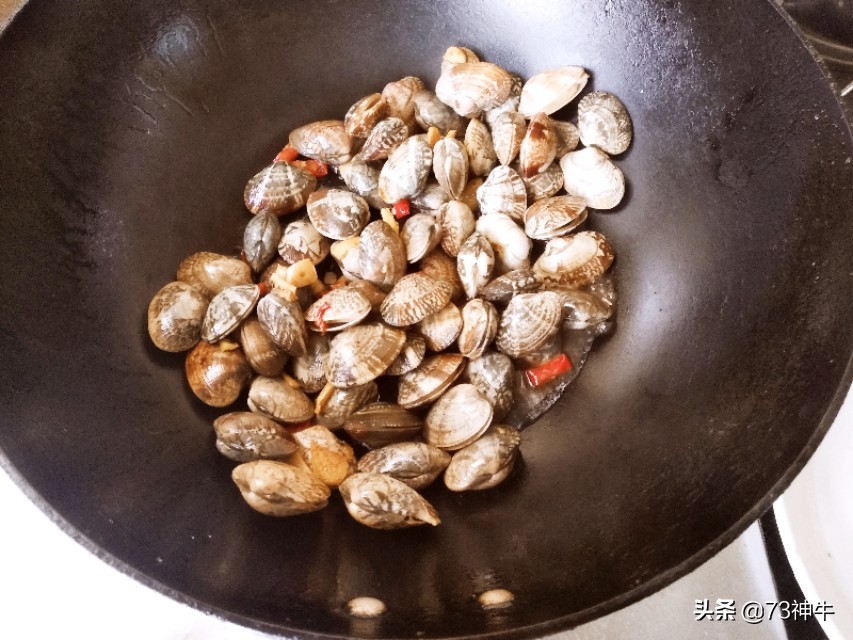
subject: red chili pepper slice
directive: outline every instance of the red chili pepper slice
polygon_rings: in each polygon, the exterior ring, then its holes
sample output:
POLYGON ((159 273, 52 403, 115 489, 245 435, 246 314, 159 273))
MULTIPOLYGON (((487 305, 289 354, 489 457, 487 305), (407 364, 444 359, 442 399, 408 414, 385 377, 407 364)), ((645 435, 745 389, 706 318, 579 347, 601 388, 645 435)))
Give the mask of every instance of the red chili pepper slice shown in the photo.
POLYGON ((331 308, 330 304, 327 302, 323 302, 318 308, 318 313, 317 318, 314 322, 318 327, 321 334, 325 334, 327 332, 328 326, 324 318, 325 313, 331 308))
POLYGON ((396 219, 402 219, 408 217, 410 214, 410 204, 408 200, 400 200, 394 204, 393 208, 393 212, 396 219))
POLYGON ((328 167, 327 163, 311 159, 306 160, 295 160, 291 162, 291 164, 307 171, 317 178, 325 177, 328 173, 328 167))
POLYGON ((270 293, 273 287, 267 282, 263 281, 257 284, 261 297, 262 297, 270 293))
POLYGON ((299 155, 296 149, 291 146, 292 145, 287 144, 277 155, 274 160, 276 162, 293 162, 299 155))
POLYGON ((550 360, 538 366, 525 371, 525 376, 528 383, 533 387, 538 387, 556 378, 571 369, 572 365, 566 354, 563 353, 550 360))

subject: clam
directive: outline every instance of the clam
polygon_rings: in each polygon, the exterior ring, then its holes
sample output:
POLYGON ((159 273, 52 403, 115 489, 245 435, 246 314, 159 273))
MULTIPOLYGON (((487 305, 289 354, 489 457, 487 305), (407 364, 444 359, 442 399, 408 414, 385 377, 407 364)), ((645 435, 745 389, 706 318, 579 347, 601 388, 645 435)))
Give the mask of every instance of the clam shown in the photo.
POLYGON ((375 125, 387 115, 387 103, 380 93, 373 93, 361 99, 351 106, 344 117, 344 127, 347 134, 352 138, 365 139, 375 125))
POLYGON ((326 376, 329 383, 338 388, 346 388, 363 384, 381 375, 399 354, 405 342, 406 336, 404 331, 392 328, 377 322, 349 327, 333 338, 326 366, 326 376))
POLYGON ((289 144, 303 156, 334 165, 338 165, 349 161, 352 156, 353 141, 343 121, 335 120, 324 120, 306 124, 291 131, 289 138, 289 144))
POLYGON ((407 271, 406 249, 400 236, 390 225, 380 219, 371 223, 365 227, 360 236, 358 262, 358 273, 362 279, 370 281, 381 289, 389 291, 407 271))
POLYGON ((473 213, 467 205, 454 199, 439 209, 439 223, 441 230, 441 246, 449 256, 456 257, 462 245, 474 231, 476 226, 476 221, 473 213))
POLYGON ((532 269, 526 268, 507 272, 499 276, 487 284, 480 292, 482 297, 486 300, 497 303, 507 303, 514 296, 520 293, 532 293, 537 291, 541 288, 541 284, 532 269))
POLYGON ((311 332, 308 336, 306 347, 306 353, 292 359, 292 370, 294 378, 298 381, 306 393, 316 393, 323 389, 326 384, 325 371, 325 365, 328 354, 330 341, 328 336, 311 332))
POLYGON ((466 62, 480 62, 479 57, 469 48, 457 46, 450 46, 444 53, 441 64, 441 73, 445 73, 450 66, 466 62))
POLYGON ((294 380, 281 377, 274 377, 258 376, 251 383, 248 396, 248 406, 253 411, 284 423, 298 423, 306 421, 312 418, 314 414, 314 405, 312 401, 294 380))
POLYGON ((533 352, 543 346, 545 342, 559 331, 563 316, 563 300, 560 294, 548 291, 526 294, 518 294, 510 300, 502 315, 496 337, 495 344, 500 351, 513 358, 517 358, 533 352))
POLYGON ((453 491, 483 490, 495 487, 506 479, 512 470, 518 455, 518 449, 521 442, 521 434, 519 430, 509 425, 498 424, 493 426, 478 440, 454 453, 444 475, 445 486, 453 491))
POLYGON ((309 329, 323 333, 330 331, 339 331, 360 323, 371 311, 371 301, 357 289, 352 287, 334 288, 312 304, 305 312, 305 319, 309 329))
POLYGON ((550 123, 556 134, 557 142, 556 157, 561 158, 567 153, 573 151, 577 148, 580 138, 577 126, 570 122, 550 119, 550 123))
POLYGON ((381 473, 397 479, 416 490, 424 488, 433 482, 449 464, 451 457, 448 453, 431 445, 421 442, 398 442, 370 451, 360 458, 358 462, 358 471, 365 473, 381 473))
POLYGON ((632 137, 632 123, 629 115, 623 103, 615 95, 602 91, 595 91, 584 96, 578 103, 578 129, 581 142, 588 147, 594 146, 611 155, 617 155, 622 153, 629 147, 632 137))
POLYGON ((435 93, 440 100, 451 107, 459 114, 465 117, 476 117, 482 112, 498 106, 509 98, 513 83, 511 75, 505 70, 495 64, 484 62, 466 62, 449 66, 441 75, 436 85, 435 93))
POLYGON ((275 421, 257 413, 242 411, 225 414, 216 419, 213 424, 216 436, 216 449, 230 459, 240 462, 261 459, 283 459, 297 451, 297 445, 290 433, 275 421))
POLYGON ((462 310, 462 329, 458 337, 458 346, 461 354, 470 359, 475 359, 481 357, 496 335, 499 315, 494 306, 485 300, 475 298, 466 303, 462 310))
POLYGON ((423 213, 435 216, 442 205, 451 200, 449 193, 437 182, 428 182, 422 191, 413 196, 410 201, 411 209, 413 213, 423 213))
POLYGON ((606 296, 597 292, 571 288, 560 291, 564 297, 564 327, 573 330, 584 330, 606 322, 611 316, 613 309, 613 304, 606 296))
POLYGON ((587 231, 566 237, 560 237, 549 240, 543 253, 535 263, 533 269, 538 279, 544 283, 553 283, 573 287, 580 287, 595 282, 609 267, 612 263, 614 255, 611 246, 603 234, 593 231, 587 231))
POLYGON ((520 175, 525 178, 529 178, 542 172, 550 166, 556 155, 557 143, 557 135, 547 115, 543 113, 538 113, 533 117, 528 125, 519 150, 519 159, 520 175))
POLYGON ((433 91, 423 90, 414 95, 414 116, 417 123, 425 130, 435 126, 443 136, 452 131, 460 132, 466 127, 466 121, 447 105, 440 101, 433 91))
POLYGON ((276 255, 277 249, 282 233, 282 229, 277 217, 268 211, 261 211, 246 226, 243 237, 243 253, 246 261, 255 272, 261 272, 276 255))
POLYGON ((209 342, 216 342, 230 333, 252 312, 266 287, 262 285, 237 285, 223 290, 211 300, 206 312, 201 329, 201 338, 209 342))
POLYGON ((423 435, 426 442, 447 451, 458 450, 472 443, 486 431, 491 423, 493 415, 493 407, 483 394, 473 384, 463 383, 451 388, 434 403, 426 416, 423 435))
POLYGON ((509 165, 518 154, 527 131, 527 126, 524 116, 514 111, 509 111, 501 114, 495 118, 492 128, 492 139, 496 157, 502 165, 509 165))
POLYGON ((433 172, 439 184, 450 194, 451 198, 459 198, 467 183, 469 167, 468 157, 463 143, 453 137, 446 137, 438 141, 433 148, 433 172))
POLYGON ((400 378, 397 401, 403 407, 409 409, 421 406, 430 403, 443 394, 456 380, 462 373, 465 367, 466 360, 462 355, 445 353, 428 357, 415 369, 405 374, 400 378))
POLYGON ((240 325, 239 342, 252 369, 259 375, 274 377, 279 375, 283 370, 289 355, 280 348, 270 334, 266 331, 257 317, 252 316, 244 320, 240 325))
POLYGON ((184 282, 177 281, 167 284, 156 293, 149 305, 147 315, 147 326, 150 338, 157 348, 170 352, 186 351, 194 346, 200 339, 202 325, 208 305, 208 299, 194 287, 184 282))
POLYGON ((472 118, 469 122, 464 135, 464 145, 471 173, 478 176, 486 176, 497 165, 497 158, 491 133, 486 125, 477 118, 472 118))
POLYGON ((412 263, 420 260, 437 246, 441 240, 441 230, 434 217, 425 213, 417 213, 407 218, 402 227, 400 233, 406 248, 407 262, 412 263))
POLYGON ((485 217, 494 214, 504 214, 515 220, 521 221, 527 206, 527 193, 525 185, 519 174, 510 167, 502 165, 492 170, 486 180, 477 191, 477 198, 479 203, 481 216, 485 217))
POLYGON ((447 282, 432 278, 421 272, 416 272, 402 277, 392 289, 381 305, 380 310, 383 319, 391 326, 402 327, 412 325, 441 309, 450 302, 451 288, 447 282))
POLYGON ((509 412, 513 404, 513 392, 515 381, 515 368, 509 357, 501 353, 490 352, 476 359, 468 361, 464 374, 464 379, 474 385, 487 399, 493 406, 494 420, 502 420, 509 412))
POLYGON ((595 209, 612 209, 622 200, 625 190, 625 182, 623 173, 608 157, 604 152, 594 147, 586 148, 566 154, 559 162, 564 175, 564 187, 567 193, 584 198, 589 206, 595 209))
POLYGON ((354 159, 349 162, 343 164, 338 167, 338 173, 349 190, 361 196, 365 197, 376 191, 378 187, 379 169, 374 165, 362 160, 354 159))
POLYGON ((477 191, 485 181, 483 177, 476 176, 469 179, 464 190, 458 199, 461 202, 467 205, 476 216, 480 212, 479 203, 477 199, 477 191))
POLYGON ((436 352, 444 350, 456 341, 462 329, 462 316, 458 307, 452 303, 448 304, 438 311, 422 319, 418 324, 418 331, 424 338, 428 349, 436 352))
POLYGON ((307 334, 303 314, 298 302, 285 299, 275 291, 265 296, 257 305, 257 314, 262 326, 270 335, 278 346, 291 356, 299 356, 304 354, 306 349, 307 334))
POLYGON ((530 254, 532 247, 532 242, 521 227, 508 216, 501 213, 495 213, 478 218, 476 229, 493 247, 495 258, 495 273, 500 274, 530 266, 530 254))
POLYGON ((457 299, 464 295, 464 291, 456 267, 456 261, 439 248, 429 253, 422 259, 420 272, 436 280, 449 284, 451 288, 451 299, 457 299))
POLYGON ((483 287, 488 283, 494 268, 495 260, 494 250, 488 240, 478 232, 473 232, 459 249, 457 257, 457 269, 460 280, 468 298, 475 298, 483 287))
POLYGON ((288 266, 306 258, 316 265, 323 261, 329 254, 330 243, 314 226, 307 218, 301 218, 290 223, 285 227, 278 248, 279 254, 288 266))
POLYGON ((349 416, 367 403, 375 401, 379 395, 376 383, 372 380, 343 390, 327 384, 315 399, 315 412, 317 422, 331 429, 340 428, 349 416))
POLYGON ((407 127, 407 135, 413 134, 417 126, 414 113, 414 97, 425 88, 423 83, 418 77, 408 76, 400 80, 388 83, 383 89, 382 96, 386 101, 389 114, 401 120, 407 127))
POLYGON ((392 204, 404 199, 408 199, 424 188, 432 167, 433 151, 423 136, 411 136, 392 152, 387 161, 380 172, 378 187, 380 197, 387 203, 392 204))
POLYGON ((360 280, 362 276, 360 271, 361 253, 360 247, 361 239, 358 235, 343 240, 332 243, 330 250, 332 256, 339 266, 344 277, 350 280, 360 280))
POLYGON ((299 446, 302 457, 310 470, 317 478, 330 488, 336 488, 349 476, 355 472, 357 467, 354 451, 351 446, 341 440, 326 427, 321 425, 316 425, 302 429, 293 434, 294 439, 299 446))
POLYGON ((248 264, 238 259, 210 252, 197 252, 184 259, 180 264, 177 271, 177 280, 191 285, 208 299, 214 296, 227 287, 252 283, 251 270, 248 264))
POLYGON ((341 484, 339 490, 349 513, 357 521, 367 526, 378 529, 395 529, 426 524, 437 526, 441 522, 432 505, 414 490, 402 482, 384 474, 359 472, 354 474, 341 484))
POLYGON ((408 336, 404 345, 399 355, 385 371, 385 375, 396 376, 401 376, 413 370, 419 366, 425 357, 426 349, 426 342, 423 337, 413 334, 408 336))
POLYGON ((542 199, 536 202, 528 208, 524 216, 525 230, 528 236, 533 239, 546 240, 567 234, 585 221, 587 217, 586 201, 575 196, 556 196, 542 199))
POLYGON ((285 215, 295 211, 304 205, 309 195, 316 187, 317 182, 315 177, 307 171, 285 162, 275 162, 260 171, 249 180, 244 191, 244 199, 245 205, 252 213, 256 214, 262 211, 268 211, 278 216, 285 215))
POLYGON ((385 402, 374 402, 364 406, 350 416, 342 427, 353 439, 370 448, 375 448, 398 442, 402 442, 416 438, 422 430, 423 422, 420 417, 395 403, 385 402))
POLYGON ((307 200, 307 210, 309 219, 315 228, 325 237, 337 240, 345 239, 359 234, 367 224, 370 216, 369 205, 362 197, 347 190, 331 188, 323 188, 312 193, 307 200))
POLYGON ((542 199, 556 195, 563 186, 564 179, 562 171, 558 163, 552 162, 546 170, 529 178, 523 178, 524 183, 527 191, 528 202, 535 202, 542 199))
POLYGON ((330 489, 310 473, 284 463, 270 460, 257 460, 238 465, 232 472, 232 478, 248 505, 257 511, 266 515, 283 517, 313 512, 325 507, 330 496, 330 489))
POLYGON ((589 75, 581 66, 565 66, 548 70, 532 76, 523 86, 518 111, 528 118, 540 112, 550 115, 572 101, 586 85, 589 75))
POLYGON ((385 159, 409 137, 409 130, 404 121, 396 117, 388 117, 376 124, 358 154, 356 154, 355 161, 370 162, 385 159))
POLYGON ((224 345, 200 341, 188 352, 185 362, 185 374, 192 392, 205 404, 215 407, 224 407, 236 401, 242 390, 251 378, 251 369, 241 349, 226 349, 224 345))

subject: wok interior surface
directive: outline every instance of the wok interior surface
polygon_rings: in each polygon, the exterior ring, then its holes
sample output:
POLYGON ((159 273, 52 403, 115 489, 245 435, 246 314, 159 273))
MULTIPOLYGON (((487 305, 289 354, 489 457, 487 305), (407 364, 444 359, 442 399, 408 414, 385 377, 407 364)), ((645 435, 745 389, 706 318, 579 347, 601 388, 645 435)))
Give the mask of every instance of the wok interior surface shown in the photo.
POLYGON ((104 557, 172 596, 242 623, 277 632, 388 637, 538 634, 583 622, 651 593, 701 563, 740 533, 784 488, 820 440, 849 384, 853 170, 850 132, 818 65, 770 2, 741 3, 736 11, 700 0, 636 2, 279 2, 173 1, 129 2, 32 0, 0 39, 0 198, 2 275, 0 448, 36 498, 104 557), (625 102, 635 122, 635 143, 619 161, 630 185, 625 205, 590 217, 615 245, 619 304, 615 333, 595 349, 585 370, 554 409, 524 433, 523 465, 500 489, 456 496, 439 488, 425 492, 444 520, 440 527, 393 532, 372 531, 350 520, 338 498, 318 514, 281 520, 264 517, 246 507, 230 480, 231 463, 215 452, 211 423, 217 413, 200 405, 183 382, 183 357, 157 352, 144 330, 147 304, 185 256, 200 249, 234 253, 248 216, 242 205, 242 186, 281 148, 291 128, 321 118, 340 118, 354 101, 407 74, 435 83, 442 51, 458 43, 523 76, 564 64, 581 64, 592 72, 591 87, 611 91, 625 102), (361 594, 383 598, 389 611, 376 621, 351 620, 343 604, 361 594), (510 589, 517 596, 511 608, 484 613, 474 596, 495 586, 510 589))

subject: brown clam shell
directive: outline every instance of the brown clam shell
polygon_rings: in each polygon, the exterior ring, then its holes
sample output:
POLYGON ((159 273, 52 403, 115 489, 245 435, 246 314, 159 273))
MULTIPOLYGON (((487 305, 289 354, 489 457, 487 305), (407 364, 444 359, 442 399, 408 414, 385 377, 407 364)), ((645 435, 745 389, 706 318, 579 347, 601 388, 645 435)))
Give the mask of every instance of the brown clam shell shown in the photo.
POLYGON ((436 280, 444 282, 450 285, 451 289, 451 300, 460 299, 464 294, 464 289, 460 280, 456 267, 456 261, 439 248, 429 253, 422 259, 420 272, 436 280))
POLYGON ((505 102, 509 98, 513 85, 513 79, 508 72, 495 64, 484 62, 465 62, 447 67, 438 80, 435 92, 440 100, 451 107, 459 114, 465 117, 474 117, 505 102))
POLYGON ((424 488, 433 482, 449 464, 451 457, 448 453, 431 445, 421 442, 401 442, 388 445, 368 452, 358 460, 358 471, 366 473, 382 473, 401 481, 416 490, 424 488))
POLYGON ((395 376, 401 376, 413 370, 419 366, 425 357, 426 351, 426 342, 424 338, 414 334, 410 334, 407 338, 402 350, 398 356, 386 370, 384 375, 395 376))
POLYGON ((344 117, 344 126, 347 134, 353 138, 366 138, 375 125, 387 115, 387 103, 380 93, 373 93, 361 99, 351 106, 344 117))
POLYGON ((242 411, 228 413, 217 418, 213 424, 216 436, 216 449, 230 459, 240 462, 261 459, 283 459, 297 451, 297 445, 290 433, 282 426, 268 417, 253 412, 242 411))
POLYGON ((234 330, 253 310, 261 295, 261 286, 253 285, 238 285, 224 289, 211 300, 206 312, 201 331, 201 337, 208 342, 215 342, 223 338, 234 330))
POLYGON ((302 311, 298 302, 285 299, 274 291, 261 299, 257 306, 257 315, 263 327, 283 350, 293 356, 299 356, 304 354, 306 350, 307 332, 302 311))
POLYGON ((362 232, 360 236, 358 260, 358 273, 362 279, 369 281, 385 291, 389 291, 405 274, 407 269, 406 248, 399 233, 388 224, 380 219, 367 225, 362 232))
POLYGON ((614 258, 613 250, 605 236, 599 232, 587 231, 564 237, 560 237, 549 240, 543 253, 532 267, 539 280, 546 283, 550 282, 573 287, 578 287, 594 283, 610 266, 614 258))
POLYGON ((311 332, 308 336, 305 355, 293 358, 291 362, 293 375, 300 384, 305 392, 309 394, 316 393, 323 389, 326 384, 325 371, 325 365, 330 345, 330 340, 328 336, 311 332))
POLYGON ((466 121, 448 106, 439 100, 434 92, 427 90, 423 90, 414 95, 414 116, 417 123, 422 129, 427 130, 431 127, 436 127, 443 136, 452 131, 461 132, 466 126, 466 121))
POLYGON ((556 195, 562 189, 564 180, 562 170, 557 162, 552 162, 542 173, 538 173, 530 178, 523 178, 524 183, 527 191, 528 202, 532 203, 542 199, 556 195))
POLYGON ((413 136, 408 138, 391 153, 380 172, 378 187, 378 192, 383 201, 390 204, 412 197, 424 188, 432 168, 433 156, 433 151, 424 136, 413 136))
POLYGON ((459 139, 447 137, 438 141, 433 148, 433 172, 438 182, 454 199, 460 197, 466 185, 468 179, 469 165, 468 156, 463 143, 459 139))
POLYGON ((473 384, 461 383, 451 388, 434 403, 426 416, 423 433, 426 442, 447 451, 454 451, 462 448, 473 442, 487 430, 491 423, 493 415, 493 407, 483 394, 473 384))
POLYGON ((524 116, 514 111, 509 111, 501 114, 495 118, 492 133, 493 146, 498 161, 503 165, 509 165, 518 154, 527 131, 527 126, 524 116))
POLYGON ((481 289, 487 285, 494 269, 495 261, 494 249, 487 239, 479 233, 473 232, 461 247, 457 256, 457 271, 468 298, 473 298, 477 296, 481 289))
POLYGON ((310 470, 318 479, 331 488, 336 488, 349 476, 356 472, 357 465, 354 451, 350 445, 341 440, 326 427, 321 425, 316 425, 297 431, 292 435, 299 446, 302 457, 310 470))
POLYGON ((501 420, 508 414, 513 404, 513 392, 515 380, 515 368, 509 357, 501 353, 490 352, 476 359, 468 361, 464 373, 464 379, 477 387, 494 407, 494 420, 501 420))
POLYGON ((244 320, 240 325, 239 340, 249 364, 257 374, 271 377, 278 376, 283 370, 289 356, 277 345, 270 334, 264 329, 257 317, 252 316, 244 320))
POLYGON ((370 215, 369 205, 362 197, 347 190, 331 188, 323 188, 311 193, 307 201, 307 208, 308 216, 313 226, 325 237, 337 240, 345 239, 359 234, 369 221, 370 215))
POLYGON ((458 346, 461 354, 470 359, 475 359, 481 357, 496 335, 499 315, 493 304, 479 298, 475 298, 466 303, 462 310, 462 329, 458 337, 458 346))
POLYGON ((557 136, 547 115, 543 113, 538 113, 530 121, 520 147, 519 158, 520 175, 526 179, 542 172, 549 167, 555 158, 557 145, 557 136))
POLYGON ((338 388, 347 388, 363 384, 381 375, 399 354, 405 342, 406 336, 404 331, 392 328, 377 322, 349 327, 333 338, 326 366, 326 376, 329 383, 338 388))
POLYGON ((547 291, 517 295, 510 300, 501 317, 495 343, 499 350, 512 358, 518 358, 533 352, 559 331, 563 316, 563 300, 559 293, 547 291))
POLYGON ((251 383, 248 396, 248 404, 251 410, 279 421, 287 423, 297 423, 306 421, 314 416, 314 404, 302 389, 290 384, 284 379, 280 377, 272 377, 258 376, 251 383))
POLYGON ((352 157, 353 140, 348 133, 344 122, 339 120, 323 120, 304 125, 293 130, 289 136, 289 144, 303 156, 331 164, 336 165, 349 161, 352 157))
POLYGON ((305 259, 310 259, 316 266, 328 256, 330 249, 330 241, 321 234, 307 218, 301 218, 290 223, 285 227, 278 246, 279 254, 286 264, 290 265, 305 259))
POLYGON ((202 323, 208 306, 208 299, 194 287, 184 282, 177 281, 167 284, 156 293, 149 305, 147 315, 147 326, 150 338, 157 348, 170 352, 181 352, 191 348, 200 340, 202 323))
POLYGON ((476 219, 469 206, 455 199, 440 207, 438 219, 441 230, 441 246, 449 256, 456 257, 461 247, 476 228, 476 219))
POLYGON ((392 477, 377 473, 355 473, 342 483, 339 489, 347 510, 354 519, 367 526, 378 529, 396 529, 427 524, 437 526, 441 522, 433 506, 409 486, 392 477))
POLYGON ((232 472, 232 478, 248 505, 257 511, 266 515, 282 517, 313 512, 325 507, 330 496, 330 489, 311 473, 282 462, 267 460, 257 460, 238 465, 232 472))
POLYGON ((454 453, 444 475, 445 486, 452 491, 484 490, 495 487, 506 479, 512 470, 518 455, 518 449, 521 442, 521 434, 518 429, 509 425, 495 424, 476 441, 454 453))
POLYGON ((177 271, 177 280, 191 285, 203 295, 209 299, 227 287, 252 283, 251 269, 249 265, 242 260, 207 251, 194 253, 184 259, 180 264, 177 271))
POLYGON ((525 231, 531 239, 546 240, 567 234, 584 222, 587 218, 587 210, 586 201, 580 197, 565 195, 567 196, 557 196, 541 199, 530 206, 524 214, 525 231))
POLYGON ((372 308, 370 300, 356 288, 348 286, 341 288, 333 289, 314 302, 305 312, 305 319, 310 330, 323 332, 330 331, 339 331, 354 325, 362 320, 370 313, 372 308))
POLYGON ((375 381, 371 380, 364 384, 342 389, 327 384, 315 399, 315 410, 317 422, 331 429, 341 427, 349 416, 367 403, 375 401, 378 396, 378 389, 375 381))
POLYGON ((393 116, 384 119, 376 124, 356 157, 357 160, 368 162, 378 161, 386 158, 404 142, 409 136, 409 130, 406 124, 402 119, 393 116))
POLYGON ((418 77, 408 76, 396 81, 390 82, 383 87, 382 96, 386 102, 389 115, 400 119, 407 127, 407 135, 413 134, 417 128, 415 117, 414 97, 425 88, 423 83, 418 77))
POLYGON ((617 155, 623 153, 630 145, 633 131, 632 122, 625 106, 617 97, 610 93, 602 91, 594 91, 584 96, 578 103, 578 129, 581 142, 586 146, 595 146, 611 155, 617 155))
POLYGON ((518 110, 526 117, 532 117, 536 114, 542 112, 550 115, 572 101, 586 85, 589 75, 582 67, 574 66, 565 66, 538 73, 527 80, 522 89, 518 110))
POLYGON ((305 203, 309 195, 316 187, 317 182, 315 177, 309 172, 285 162, 275 162, 260 171, 249 180, 244 191, 244 199, 245 205, 252 213, 256 214, 262 211, 268 211, 278 216, 286 215, 302 207, 305 203))
POLYGON ((465 368, 466 359, 459 354, 444 353, 428 357, 415 369, 403 375, 399 382, 397 402, 403 407, 409 409, 421 406, 430 403, 446 391, 462 373, 465 368))
POLYGON ((450 302, 451 288, 447 282, 435 279, 421 272, 404 275, 391 290, 381 305, 380 310, 382 317, 390 326, 403 327, 415 324, 424 318, 438 311, 450 302))
POLYGON ((455 304, 449 303, 438 311, 422 319, 417 326, 418 331, 424 338, 428 349, 436 352, 443 351, 456 341, 462 329, 463 323, 461 312, 455 304))
POLYGON ((343 428, 352 438, 370 448, 382 447, 386 445, 415 439, 421 432, 423 425, 423 421, 418 415, 407 410, 396 403, 384 402, 374 402, 363 407, 351 415, 344 424, 343 428))
POLYGON ((185 362, 185 374, 193 393, 204 403, 214 407, 225 407, 235 402, 251 377, 251 369, 241 349, 224 350, 217 344, 212 344, 201 340, 187 355, 185 362))
POLYGON ((477 191, 477 197, 480 207, 481 217, 496 213, 506 214, 514 220, 521 221, 527 206, 527 191, 521 176, 509 166, 501 165, 492 170, 486 180, 477 191))
POLYGON ((487 126, 477 118, 472 118, 468 124, 464 138, 464 146, 468 157, 470 170, 473 175, 480 176, 486 176, 497 165, 497 157, 494 147, 492 136, 487 126))

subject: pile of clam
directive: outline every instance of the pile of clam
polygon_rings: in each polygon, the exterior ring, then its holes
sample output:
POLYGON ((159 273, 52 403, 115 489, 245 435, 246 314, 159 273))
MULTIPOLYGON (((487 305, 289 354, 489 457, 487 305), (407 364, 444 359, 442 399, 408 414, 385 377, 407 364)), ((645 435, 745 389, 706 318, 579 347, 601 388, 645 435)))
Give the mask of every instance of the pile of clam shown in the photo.
POLYGON ((148 329, 155 346, 170 352, 188 351, 184 365, 190 388, 201 401, 217 408, 232 405, 248 390, 248 411, 227 412, 214 422, 217 450, 239 464, 231 474, 248 505, 263 513, 282 517, 324 508, 336 487, 353 518, 373 528, 392 528, 440 522, 435 510, 418 492, 440 476, 451 491, 489 489, 507 479, 519 454, 520 429, 548 408, 577 374, 595 337, 608 330, 616 294, 606 272, 614 257, 605 235, 583 227, 589 211, 615 208, 625 193, 623 173, 610 158, 630 145, 633 125, 621 101, 604 91, 589 92, 577 102, 577 124, 551 117, 581 94, 589 78, 584 68, 568 66, 539 73, 526 82, 460 46, 446 51, 434 93, 416 77, 405 77, 356 102, 341 121, 325 120, 298 127, 274 162, 250 179, 243 197, 253 219, 246 225, 240 258, 204 252, 189 256, 178 267, 177 280, 163 287, 149 304, 148 329))

